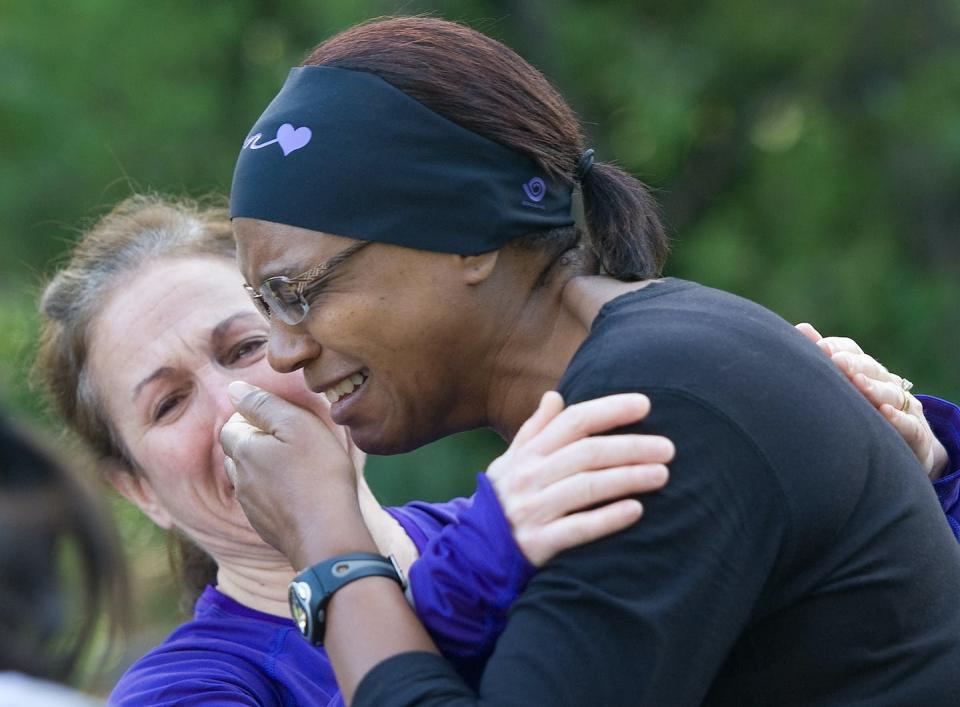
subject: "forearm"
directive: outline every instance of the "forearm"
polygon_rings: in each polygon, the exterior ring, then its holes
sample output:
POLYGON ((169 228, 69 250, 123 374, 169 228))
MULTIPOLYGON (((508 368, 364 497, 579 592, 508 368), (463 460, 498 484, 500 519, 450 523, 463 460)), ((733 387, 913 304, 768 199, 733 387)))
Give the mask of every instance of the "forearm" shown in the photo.
POLYGON ((766 495, 769 475, 745 443, 735 436, 707 431, 703 415, 691 415, 661 399, 664 415, 703 432, 678 449, 678 466, 669 486, 644 501, 648 511, 644 521, 619 534, 561 554, 542 568, 511 610, 510 619, 476 691, 471 689, 439 658, 422 653, 398 654, 375 666, 360 684, 356 704, 365 706, 448 705, 616 705, 665 704, 699 704, 765 580, 779 549, 777 527, 783 515, 776 498, 766 495), (712 458, 711 474, 703 474, 698 460, 712 458))
MULTIPOLYGON (((408 604, 398 584, 387 577, 367 577, 347 584, 333 595, 326 607, 324 645, 333 665, 342 694, 349 705, 361 678, 377 664, 397 654, 410 651, 436 652, 436 648, 408 604)), ((330 532, 310 533, 292 560, 299 570, 341 554, 360 552, 379 552, 356 504, 343 503, 340 517, 330 524, 330 532)))
POLYGON ((360 681, 374 666, 398 654, 413 651, 437 653, 437 649, 407 603, 396 582, 384 577, 371 577, 353 582, 339 590, 331 599, 327 607, 327 624, 324 645, 331 660, 345 701, 350 704, 360 681))
POLYGON ((477 491, 470 503, 460 511, 457 520, 430 539, 420 558, 411 569, 409 576, 417 613, 445 656, 455 661, 458 669, 472 680, 476 675, 478 663, 488 656, 505 623, 509 608, 535 571, 517 545, 491 485, 484 474, 479 474, 477 491))

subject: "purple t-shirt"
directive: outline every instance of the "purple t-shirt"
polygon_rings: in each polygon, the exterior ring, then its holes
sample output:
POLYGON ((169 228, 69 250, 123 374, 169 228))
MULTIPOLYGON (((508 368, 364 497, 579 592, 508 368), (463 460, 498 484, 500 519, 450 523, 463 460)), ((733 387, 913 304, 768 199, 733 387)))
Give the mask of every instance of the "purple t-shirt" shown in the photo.
POLYGON ((164 642, 135 663, 120 680, 110 697, 109 704, 134 706, 185 705, 333 705, 342 704, 332 668, 325 652, 304 641, 292 621, 250 609, 208 586, 197 602, 193 619, 177 628, 164 642))
MULTIPOLYGON (((344 705, 326 652, 305 642, 291 620, 253 610, 224 595, 214 587, 207 587, 197 602, 193 619, 177 628, 164 642, 135 663, 122 677, 109 697, 109 704, 129 706, 192 705, 344 705)), ((475 496, 442 504, 416 502, 388 510, 410 536, 421 555, 411 570, 411 586, 417 612, 439 646, 469 681, 476 676, 505 623, 508 608, 534 571, 520 552, 490 484, 481 473, 475 496)))

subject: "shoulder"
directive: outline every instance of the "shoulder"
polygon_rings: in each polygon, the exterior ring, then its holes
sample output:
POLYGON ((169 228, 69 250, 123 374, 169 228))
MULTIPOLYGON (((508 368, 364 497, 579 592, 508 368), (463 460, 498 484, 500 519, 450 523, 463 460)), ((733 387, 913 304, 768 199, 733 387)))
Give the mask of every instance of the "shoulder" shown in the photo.
POLYGON ((191 632, 187 623, 166 640, 134 663, 119 680, 110 697, 110 705, 154 705, 181 704, 183 700, 216 697, 225 704, 263 704, 266 697, 276 693, 268 677, 258 665, 256 651, 231 637, 210 631, 191 632))
POLYGON ((808 355, 813 347, 805 347, 802 337, 783 319, 761 306, 735 295, 681 280, 668 279, 616 298, 604 305, 592 325, 591 332, 570 364, 560 384, 575 398, 590 397, 589 391, 607 384, 626 389, 631 386, 658 385, 692 393, 710 393, 731 380, 729 375, 718 380, 712 375, 717 369, 735 371, 741 367, 755 370, 776 360, 771 354, 784 352, 791 356, 808 355))
POLYGON ((684 467, 693 469, 700 484, 724 468, 727 479, 745 479, 749 468, 739 460, 753 459, 752 485, 768 489, 781 498, 795 527, 804 529, 804 542, 828 543, 856 511, 866 525, 877 526, 890 514, 907 512, 907 505, 923 516, 921 496, 930 492, 924 480, 912 473, 917 464, 907 448, 872 407, 820 351, 787 322, 761 306, 737 296, 682 281, 668 280, 610 301, 599 314, 590 335, 572 361, 559 388, 568 404, 617 392, 637 391, 649 395, 653 410, 640 429, 670 437, 679 447, 670 484, 675 484, 684 467), (719 445, 730 445, 729 465, 720 464, 719 445))
POLYGON ((279 623, 255 618, 252 611, 241 606, 209 587, 198 602, 195 617, 176 628, 165 640, 134 663, 121 678, 110 697, 110 705, 177 704, 204 694, 208 700, 212 694, 227 704, 260 704, 267 700, 274 703, 277 698, 276 688, 266 668, 272 654, 282 646, 291 628, 279 623), (252 615, 242 615, 244 609, 252 615))
POLYGON ((119 681, 110 698, 111 705, 153 705, 218 704, 241 705, 326 704, 339 694, 332 668, 324 651, 309 644, 300 637, 291 621, 264 614, 239 604, 214 589, 208 589, 198 603, 194 619, 180 626, 162 643, 137 661, 119 681))
POLYGON ((860 420, 870 417, 871 409, 824 355, 785 320, 761 306, 737 296, 684 281, 666 280, 608 302, 597 317, 590 334, 564 373, 559 388, 568 404, 613 393, 632 391, 649 394, 656 410, 657 396, 674 395, 700 403, 703 409, 728 420, 762 448, 782 446, 783 430, 792 429, 798 436, 819 435, 819 427, 838 423, 853 435, 860 420), (795 430, 796 422, 814 422, 795 430))

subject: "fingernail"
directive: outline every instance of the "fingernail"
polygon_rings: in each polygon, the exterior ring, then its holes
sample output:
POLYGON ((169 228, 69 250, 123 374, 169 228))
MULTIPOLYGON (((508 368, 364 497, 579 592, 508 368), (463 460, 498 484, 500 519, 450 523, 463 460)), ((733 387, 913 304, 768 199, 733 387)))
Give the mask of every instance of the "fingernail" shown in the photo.
POLYGON ((236 469, 235 465, 233 461, 229 456, 225 456, 224 461, 224 466, 225 472, 232 485, 236 486, 237 479, 236 476, 236 469))
POLYGON ((258 389, 256 387, 245 382, 241 381, 233 381, 228 386, 228 395, 234 404, 238 403, 244 396, 258 389))

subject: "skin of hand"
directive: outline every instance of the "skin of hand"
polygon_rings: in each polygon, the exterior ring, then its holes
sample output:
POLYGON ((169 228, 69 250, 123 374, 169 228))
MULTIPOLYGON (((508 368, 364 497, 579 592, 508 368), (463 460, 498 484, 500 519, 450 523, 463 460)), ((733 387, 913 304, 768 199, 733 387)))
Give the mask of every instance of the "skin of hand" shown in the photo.
POLYGON ((867 399, 892 425, 908 444, 932 480, 939 478, 946 468, 949 460, 945 449, 933 433, 924 415, 921 402, 903 388, 904 378, 887 370, 884 366, 863 351, 855 341, 842 337, 823 337, 810 323, 800 323, 795 327, 821 349, 867 399), (905 394, 907 399, 906 409, 901 411, 905 394))
MULTIPOLYGON (((673 459, 674 445, 664 437, 637 435, 590 437, 590 435, 637 422, 649 413, 649 400, 643 395, 625 393, 564 408, 559 393, 546 393, 538 409, 520 431, 507 451, 491 465, 488 473, 522 553, 538 567, 563 550, 621 530, 637 521, 643 511, 639 500, 625 497, 660 489, 667 481, 666 463, 673 459), (581 509, 610 501, 599 508, 581 509)), ((366 542, 369 536, 359 530, 355 479, 350 462, 322 420, 307 411, 246 383, 234 382, 229 391, 238 411, 223 427, 220 438, 227 458, 226 467, 248 519, 264 540, 285 554, 298 569, 339 553, 360 550, 356 542, 366 542), (324 458, 324 476, 319 477, 311 460, 324 458)))
POLYGON ((561 395, 551 391, 545 393, 536 412, 523 424, 507 451, 490 465, 487 472, 520 549, 534 566, 540 567, 561 551, 589 542, 624 529, 639 519, 643 510, 641 502, 628 496, 661 489, 668 480, 667 463, 672 460, 675 450, 673 443, 665 437, 647 435, 589 436, 642 420, 650 411, 650 399, 638 394, 623 394, 585 402, 565 409, 561 395), (600 503, 607 505, 583 511, 600 503))
POLYGON ((330 546, 329 556, 349 551, 378 551, 363 522, 357 495, 356 476, 352 462, 325 423, 308 411, 261 389, 239 381, 230 384, 228 392, 238 411, 225 423, 220 433, 220 441, 226 455, 226 470, 235 486, 238 499, 252 525, 264 540, 285 555, 297 571, 311 563, 306 557, 310 552, 308 548, 322 542, 330 546), (316 473, 316 460, 323 460, 324 475, 316 473))

